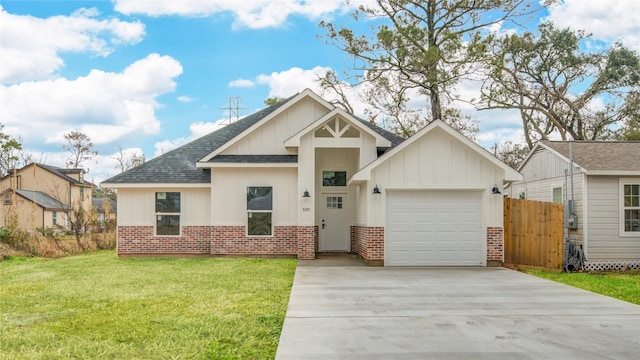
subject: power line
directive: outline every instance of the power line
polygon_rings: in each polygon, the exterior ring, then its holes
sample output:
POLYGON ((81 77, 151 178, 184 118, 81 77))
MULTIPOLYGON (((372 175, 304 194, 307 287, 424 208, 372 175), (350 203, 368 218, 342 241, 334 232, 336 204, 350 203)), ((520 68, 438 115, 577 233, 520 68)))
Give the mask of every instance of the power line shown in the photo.
POLYGON ((239 119, 240 110, 249 109, 245 107, 241 107, 240 103, 241 101, 241 97, 227 97, 228 105, 220 107, 220 109, 226 109, 229 113, 229 117, 228 122, 223 122, 223 124, 230 124, 235 121, 239 119))

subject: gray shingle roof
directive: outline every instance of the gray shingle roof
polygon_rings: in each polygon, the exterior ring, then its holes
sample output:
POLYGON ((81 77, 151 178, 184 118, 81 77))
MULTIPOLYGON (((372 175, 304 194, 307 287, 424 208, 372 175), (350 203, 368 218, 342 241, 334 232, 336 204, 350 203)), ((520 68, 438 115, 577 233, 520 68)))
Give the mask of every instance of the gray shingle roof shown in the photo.
MULTIPOLYGON (((211 183, 211 174, 209 169, 196 168, 196 163, 203 158, 240 134, 297 96, 297 94, 285 100, 263 109, 231 124, 146 162, 134 168, 104 181, 103 184, 155 183, 181 183, 186 184, 211 183)), ((394 146, 405 140, 388 131, 366 121, 358 119, 364 124, 389 140, 394 146)), ((252 162, 256 160, 262 160, 259 162, 292 162, 294 158, 277 158, 272 155, 264 155, 260 157, 247 155, 247 157, 237 158, 241 162, 252 162)), ((212 162, 221 161, 231 161, 228 155, 221 157, 217 155, 212 162)))
MULTIPOLYGON (((572 145, 573 161, 587 170, 630 171, 635 171, 640 170, 640 141, 607 142, 603 141, 573 141, 572 145)), ((569 141, 550 141, 544 140, 540 142, 549 147, 569 159, 569 141)))
POLYGON ((104 181, 104 183, 120 184, 125 183, 210 183, 210 170, 197 168, 195 163, 217 149, 292 99, 292 97, 288 99, 261 110, 211 133, 148 161, 130 170, 104 181))
POLYGON ((53 198, 47 194, 39 191, 23 190, 15 190, 17 194, 29 200, 34 202, 40 206, 47 210, 69 210, 70 207, 57 200, 53 198))
POLYGON ((96 211, 100 213, 104 213, 105 211, 104 203, 107 202, 110 204, 110 213, 115 213, 117 210, 117 202, 111 199, 107 198, 99 198, 93 197, 92 200, 92 204, 96 211))
POLYGON ((354 116, 355 118, 368 127, 391 142, 391 146, 392 148, 398 145, 405 140, 405 139, 389 131, 361 118, 354 116))

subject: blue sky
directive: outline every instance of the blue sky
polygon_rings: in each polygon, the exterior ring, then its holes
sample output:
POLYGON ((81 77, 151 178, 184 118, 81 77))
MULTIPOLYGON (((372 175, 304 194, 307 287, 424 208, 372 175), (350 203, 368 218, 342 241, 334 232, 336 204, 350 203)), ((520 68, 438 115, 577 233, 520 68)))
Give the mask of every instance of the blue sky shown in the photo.
MULTIPOLYGON (((0 123, 5 125, 5 132, 22 138, 26 149, 34 154, 34 160, 58 166, 64 166, 63 134, 73 130, 84 132, 91 137, 100 156, 86 166, 90 168, 89 178, 98 182, 118 173, 114 156, 120 146, 126 153, 141 152, 149 159, 217 128, 220 120, 228 119, 227 98, 241 96, 241 117, 264 107, 263 101, 270 96, 290 96, 306 88, 319 91, 313 79, 329 69, 341 71, 352 62, 347 56, 317 37, 322 32, 317 23, 325 20, 366 29, 368 24, 355 24, 348 14, 351 8, 342 1, 321 0, 237 1, 204 0, 190 1, 131 0, 63 1, 1 0, 0 5, 0 123)), ((628 0, 607 1, 565 0, 537 18, 549 18, 562 27, 584 28, 605 44, 619 40, 635 50, 640 50, 640 1, 628 0)), ((506 139, 519 141, 522 135, 517 113, 478 113, 463 105, 464 110, 480 120, 480 143, 485 146, 506 139)), ((463 97, 473 97, 477 91, 472 84, 461 84, 458 90, 463 97)), ((354 95, 353 102, 361 111, 364 107, 354 95)))

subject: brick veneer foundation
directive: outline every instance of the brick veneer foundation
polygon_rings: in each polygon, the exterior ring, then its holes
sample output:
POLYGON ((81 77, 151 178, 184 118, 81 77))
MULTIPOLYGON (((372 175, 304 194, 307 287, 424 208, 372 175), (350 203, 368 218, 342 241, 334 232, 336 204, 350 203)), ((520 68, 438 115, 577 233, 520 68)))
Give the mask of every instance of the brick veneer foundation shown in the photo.
POLYGON ((487 227, 487 235, 486 239, 487 243, 487 266, 501 266, 503 261, 503 245, 504 241, 503 228, 501 227, 487 227))
POLYGON ((154 226, 118 226, 117 231, 117 251, 118 255, 153 255, 168 254, 191 255, 210 255, 211 234, 212 228, 208 226, 183 226, 181 236, 154 236, 154 226))
POLYGON ((211 241, 211 255, 283 255, 296 256, 300 259, 313 259, 315 256, 315 245, 317 237, 317 227, 313 226, 274 226, 274 236, 263 237, 257 236, 247 236, 245 226, 214 226, 211 241))
POLYGON ((318 226, 274 226, 274 236, 264 237, 246 235, 244 226, 183 226, 181 236, 154 236, 154 226, 118 226, 117 252, 119 256, 170 255, 198 255, 202 256, 219 255, 237 255, 296 256, 300 259, 314 259, 318 235, 318 226))
POLYGON ((359 255, 368 266, 380 266, 384 265, 384 227, 351 226, 350 230, 351 250, 359 255))

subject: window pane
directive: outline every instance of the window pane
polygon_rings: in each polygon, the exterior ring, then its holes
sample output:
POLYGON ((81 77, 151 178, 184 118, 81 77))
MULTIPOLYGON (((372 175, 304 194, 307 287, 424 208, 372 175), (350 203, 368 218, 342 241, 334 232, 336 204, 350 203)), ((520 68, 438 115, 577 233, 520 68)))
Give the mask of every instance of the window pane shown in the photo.
POLYGON ((625 231, 628 232, 640 232, 640 210, 625 210, 625 231))
POLYGON ((248 235, 271 235, 272 233, 271 225, 272 225, 271 217, 272 213, 261 213, 249 212, 248 215, 248 235))
POLYGON ((272 187, 247 187, 247 210, 272 210, 272 187))
POLYGON ((560 187, 556 188, 553 188, 553 202, 556 203, 562 203, 562 188, 560 187))
POLYGON ((180 192, 156 192, 156 202, 155 211, 159 213, 180 213, 180 192))
POLYGON ((347 181, 346 172, 344 171, 323 171, 323 186, 346 186, 347 181))
POLYGON ((157 235, 180 235, 180 215, 157 215, 156 232, 157 235))
POLYGON ((629 184, 624 186, 624 207, 640 207, 640 184, 629 184))

